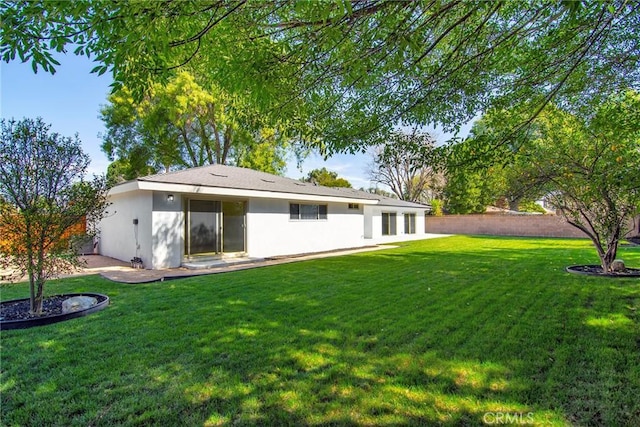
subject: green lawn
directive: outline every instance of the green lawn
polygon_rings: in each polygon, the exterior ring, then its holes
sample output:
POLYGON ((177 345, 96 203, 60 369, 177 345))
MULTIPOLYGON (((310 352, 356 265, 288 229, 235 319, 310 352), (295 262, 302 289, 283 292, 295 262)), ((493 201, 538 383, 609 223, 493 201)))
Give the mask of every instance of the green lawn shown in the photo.
MULTIPOLYGON (((110 295, 111 307, 89 316, 53 325, 23 330, 2 332, 1 424, 10 425, 199 425, 470 425, 511 421, 544 425, 640 425, 640 280, 594 278, 564 273, 566 264, 597 263, 595 252, 585 240, 495 238, 458 236, 403 244, 396 249, 143 285, 116 284, 95 276, 51 282, 49 293, 92 291, 110 295)), ((621 248, 619 256, 630 266, 640 266, 640 248, 621 248)), ((2 300, 28 296, 26 284, 2 288, 2 300)))

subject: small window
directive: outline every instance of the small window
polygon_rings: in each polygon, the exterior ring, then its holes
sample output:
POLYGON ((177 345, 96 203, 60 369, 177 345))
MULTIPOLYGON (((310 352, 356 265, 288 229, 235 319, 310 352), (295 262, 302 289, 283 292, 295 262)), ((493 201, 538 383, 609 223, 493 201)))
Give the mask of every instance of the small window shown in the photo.
POLYGON ((300 218, 299 213, 300 215, 300 205, 298 204, 290 204, 290 219, 298 219, 300 218))
POLYGON ((317 219, 326 220, 327 218, 327 211, 328 213, 327 205, 319 205, 319 218, 317 219))
POLYGON ((382 235, 397 235, 396 226, 396 213, 382 212, 382 235))
POLYGON ((355 203, 349 203, 348 205, 348 209, 353 210, 359 210, 359 204, 355 203))
POLYGON ((404 216, 404 230, 405 234, 415 234, 416 232, 416 214, 414 213, 405 213, 404 216))
POLYGON ((305 204, 298 204, 290 203, 290 220, 327 220, 327 205, 305 204))

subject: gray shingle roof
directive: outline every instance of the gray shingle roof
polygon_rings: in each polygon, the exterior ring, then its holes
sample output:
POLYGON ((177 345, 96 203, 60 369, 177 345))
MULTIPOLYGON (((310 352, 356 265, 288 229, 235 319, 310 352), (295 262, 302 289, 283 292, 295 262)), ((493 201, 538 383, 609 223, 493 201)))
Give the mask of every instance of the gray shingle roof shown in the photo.
POLYGON ((289 193, 301 195, 327 196, 367 200, 378 200, 378 205, 389 206, 424 208, 429 206, 403 201, 349 188, 334 188, 317 185, 250 169, 216 164, 161 174, 152 175, 140 178, 136 181, 154 182, 170 184, 178 184, 218 188, 238 189, 271 192, 289 193))

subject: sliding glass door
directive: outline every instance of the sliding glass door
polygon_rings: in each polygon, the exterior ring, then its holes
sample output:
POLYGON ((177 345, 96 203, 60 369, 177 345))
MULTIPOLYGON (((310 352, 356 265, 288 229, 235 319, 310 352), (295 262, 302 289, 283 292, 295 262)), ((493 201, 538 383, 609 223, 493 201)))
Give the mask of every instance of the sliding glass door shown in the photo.
POLYGON ((187 258, 200 255, 214 255, 224 253, 241 253, 245 251, 245 203, 233 201, 220 201, 188 199, 186 205, 185 238, 185 254, 187 258))
POLYGON ((240 253, 245 251, 245 206, 244 202, 228 202, 222 202, 223 228, 223 253, 240 253))
POLYGON ((220 202, 216 201, 196 200, 188 200, 187 223, 188 232, 187 235, 187 255, 215 254, 220 251, 219 237, 220 229, 220 223, 219 219, 220 215, 220 202))

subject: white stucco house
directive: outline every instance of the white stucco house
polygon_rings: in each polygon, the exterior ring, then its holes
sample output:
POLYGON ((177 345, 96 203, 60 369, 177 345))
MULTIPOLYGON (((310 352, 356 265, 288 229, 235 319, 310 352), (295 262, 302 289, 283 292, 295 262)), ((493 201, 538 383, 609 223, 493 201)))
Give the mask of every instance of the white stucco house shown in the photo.
POLYGON ((219 165, 212 165, 145 177, 114 186, 109 193, 110 204, 108 216, 102 220, 99 246, 100 254, 126 261, 139 256, 146 268, 176 268, 187 262, 205 258, 240 256, 252 258, 263 258, 361 247, 388 242, 417 239, 425 234, 424 216, 430 206, 402 201, 351 189, 325 187, 243 168, 219 165))

